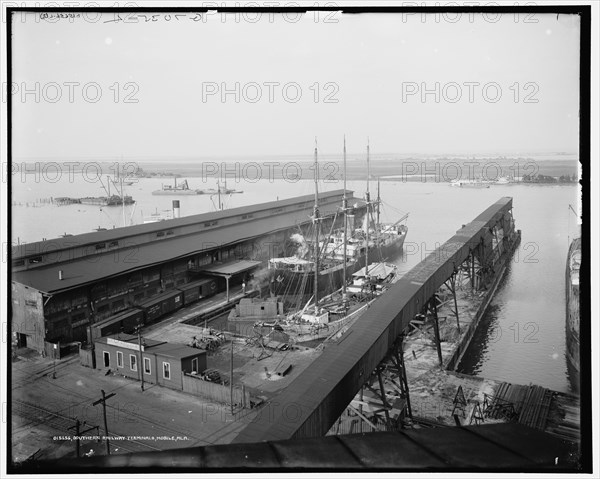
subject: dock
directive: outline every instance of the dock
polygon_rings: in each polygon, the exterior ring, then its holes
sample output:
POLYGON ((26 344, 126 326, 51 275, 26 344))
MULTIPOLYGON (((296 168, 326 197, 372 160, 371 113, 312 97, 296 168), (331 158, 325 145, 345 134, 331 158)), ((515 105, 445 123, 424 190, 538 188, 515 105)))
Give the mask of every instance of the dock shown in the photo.
POLYGON ((252 443, 267 440, 295 439, 363 432, 393 431, 408 427, 444 427, 516 422, 541 430, 563 431, 565 437, 570 432, 569 425, 577 422, 568 411, 560 411, 556 393, 534 386, 503 385, 493 380, 460 375, 452 372, 467 348, 479 321, 493 297, 522 234, 514 228, 511 198, 502 198, 469 223, 458 230, 455 235, 401 278, 339 338, 324 345, 322 355, 272 401, 281 404, 293 404, 298 411, 294 418, 281 414, 266 420, 258 416, 240 433, 235 442, 252 443))

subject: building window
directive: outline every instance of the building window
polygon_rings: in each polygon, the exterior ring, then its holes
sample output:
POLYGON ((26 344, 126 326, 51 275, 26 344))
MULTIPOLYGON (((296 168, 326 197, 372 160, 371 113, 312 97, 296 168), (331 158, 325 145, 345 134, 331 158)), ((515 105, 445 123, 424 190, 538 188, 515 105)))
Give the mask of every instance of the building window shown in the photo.
POLYGON ((103 351, 103 355, 104 367, 110 367, 110 353, 106 351, 103 351))
POLYGON ((159 231, 156 235, 156 237, 162 237, 166 234, 165 233, 161 231, 160 233, 159 231))
POLYGON ((117 367, 123 368, 123 353, 119 351, 117 351, 117 367))
POLYGON ((168 235, 173 235, 174 233, 174 231, 173 230, 169 230, 165 233, 168 235))
POLYGON ((137 364, 136 357, 135 355, 131 355, 129 356, 130 360, 130 369, 133 371, 137 371, 137 364))
POLYGON ((42 257, 40 256, 36 256, 38 257, 30 258, 29 260, 29 264, 36 264, 42 262, 42 257))
POLYGON ((144 373, 147 374, 151 374, 151 363, 150 358, 144 358, 144 373))
POLYGON ((104 243, 98 243, 100 244, 96 244, 95 247, 96 250, 104 249, 106 246, 106 244, 104 243))
POLYGON ((109 247, 115 247, 119 246, 119 242, 117 241, 112 241, 109 243, 109 247))
POLYGON ((166 362, 163 362, 163 378, 169 380, 170 378, 170 363, 166 362))
POLYGON ((192 358, 192 372, 198 373, 198 358, 194 358, 193 360, 192 358))

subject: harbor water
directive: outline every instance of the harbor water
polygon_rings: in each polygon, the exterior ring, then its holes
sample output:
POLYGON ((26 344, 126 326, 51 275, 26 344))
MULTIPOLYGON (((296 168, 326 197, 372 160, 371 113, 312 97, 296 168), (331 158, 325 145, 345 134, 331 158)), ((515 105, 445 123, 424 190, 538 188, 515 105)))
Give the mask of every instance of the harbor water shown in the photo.
MULTIPOLYGON (((489 188, 452 188, 445 182, 381 181, 382 221, 394 221, 407 212, 411 213, 407 222, 409 230, 402 257, 395 259, 400 274, 405 273, 501 196, 512 196, 516 227, 522 231, 522 240, 493 301, 458 368, 460 372, 521 384, 534 383, 557 391, 570 392, 565 355, 565 314, 564 271, 569 242, 575 231, 576 219, 568 206, 577 204, 577 188, 573 185, 532 185, 518 184, 496 185, 489 188)), ((182 217, 216 210, 218 198, 207 195, 193 196, 154 196, 151 192, 172 181, 166 178, 140 178, 132 185, 125 187, 125 193, 136 200, 136 205, 103 207, 79 204, 56 206, 44 201, 49 198, 64 197, 106 196, 101 183, 65 175, 57 181, 36 181, 35 175, 13 179, 12 192, 12 245, 56 238, 64 234, 88 233, 98 228, 110 228, 143 223, 143 218, 152 214, 170 212, 173 198, 180 200, 182 217)), ((226 208, 231 208, 314 193, 312 181, 261 180, 254 182, 228 182, 228 187, 243 190, 243 194, 228 195, 221 198, 226 208)), ((215 188, 217 182, 188 177, 190 188, 215 188)), ((348 187, 359 197, 364 196, 365 182, 348 181, 348 187)), ((329 181, 320 183, 321 192, 342 188, 341 182, 329 181)), ((371 196, 375 196, 375 184, 371 182, 371 196)))

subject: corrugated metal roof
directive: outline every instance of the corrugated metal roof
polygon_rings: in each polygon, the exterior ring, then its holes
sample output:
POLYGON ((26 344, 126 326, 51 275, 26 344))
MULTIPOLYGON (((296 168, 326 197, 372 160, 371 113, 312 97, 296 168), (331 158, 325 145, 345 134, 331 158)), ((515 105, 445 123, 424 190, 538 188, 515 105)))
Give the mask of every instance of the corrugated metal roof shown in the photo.
POLYGON ((240 261, 230 262, 221 264, 217 263, 214 263, 205 267, 199 268, 198 271, 202 273, 209 273, 221 275, 230 275, 246 271, 255 267, 261 264, 261 261, 241 260, 240 261))
MULTIPOLYGON (((74 240, 79 245, 83 246, 88 244, 93 245, 97 243, 121 239, 142 234, 155 232, 170 228, 192 225, 225 218, 303 203, 308 207, 312 207, 314 200, 314 195, 303 195, 303 196, 251 205, 225 210, 210 212, 157 222, 126 227, 103 231, 93 232, 66 237, 52 238, 52 251, 72 247, 74 240)), ((42 241, 12 246, 12 260, 29 255, 31 251, 46 251, 44 245, 48 241, 42 241)), ((341 198, 344 190, 335 190, 333 191, 319 193, 319 199, 335 197, 341 198)), ((353 191, 347 189, 348 195, 353 195, 353 191)))
MULTIPOLYGON (((238 223, 204 231, 191 235, 174 236, 166 239, 120 249, 118 255, 111 251, 73 260, 33 268, 29 270, 12 272, 12 280, 46 293, 54 294, 126 273, 132 272, 148 267, 195 254, 210 249, 231 245, 269 233, 287 229, 309 221, 305 209, 298 208, 296 212, 288 212, 257 219, 244 223, 238 223), (59 280, 59 270, 63 270, 63 279, 59 280)), ((192 221, 188 218, 197 218, 192 222, 199 222, 198 218, 202 217, 202 223, 211 215, 219 214, 219 217, 232 216, 255 209, 267 209, 284 204, 298 204, 307 203, 307 208, 311 205, 314 197, 304 196, 282 202, 273 202, 251 207, 231 209, 226 212, 211 213, 180 219, 192 221)), ((90 241, 97 242, 101 240, 98 236, 108 232, 100 232, 76 236, 77 241, 90 241)), ((122 238, 124 231, 133 228, 137 230, 153 225, 140 225, 116 230, 110 238, 122 238), (114 236, 120 230, 120 235, 114 236)), ((340 196, 343 190, 323 194, 323 197, 340 196)))

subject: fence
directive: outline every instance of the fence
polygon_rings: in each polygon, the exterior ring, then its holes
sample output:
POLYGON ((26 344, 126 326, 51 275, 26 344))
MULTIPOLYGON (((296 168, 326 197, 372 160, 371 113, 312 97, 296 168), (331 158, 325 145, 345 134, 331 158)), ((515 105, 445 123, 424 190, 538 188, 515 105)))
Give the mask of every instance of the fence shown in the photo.
POLYGON ((86 367, 90 368, 95 369, 95 359, 94 350, 91 348, 80 348, 79 351, 80 364, 86 367))
MULTIPOLYGON (((227 386, 202 380, 199 376, 182 373, 182 377, 183 391, 193 395, 200 396, 225 404, 231 404, 231 388, 227 386)), ((240 387, 233 386, 233 402, 234 406, 240 406, 244 408, 251 408, 250 394, 246 391, 244 386, 240 387)))

